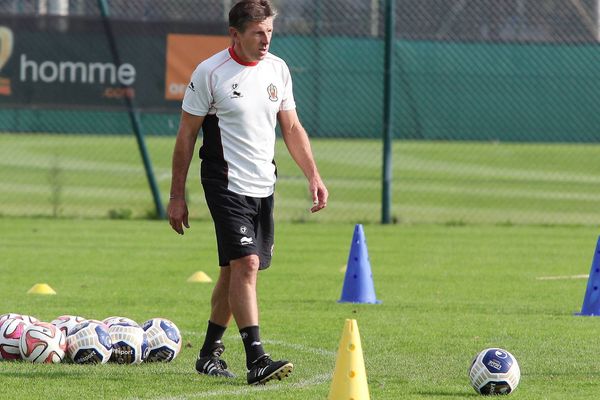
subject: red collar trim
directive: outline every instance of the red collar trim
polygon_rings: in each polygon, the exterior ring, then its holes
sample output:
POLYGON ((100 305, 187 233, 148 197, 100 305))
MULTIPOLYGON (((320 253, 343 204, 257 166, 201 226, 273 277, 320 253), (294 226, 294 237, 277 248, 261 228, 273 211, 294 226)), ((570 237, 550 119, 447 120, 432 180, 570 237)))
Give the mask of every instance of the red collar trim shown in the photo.
POLYGON ((235 52, 233 46, 228 48, 229 52, 229 53, 233 60, 237 62, 239 64, 245 66, 256 66, 258 63, 258 61, 252 62, 247 62, 242 60, 235 52))

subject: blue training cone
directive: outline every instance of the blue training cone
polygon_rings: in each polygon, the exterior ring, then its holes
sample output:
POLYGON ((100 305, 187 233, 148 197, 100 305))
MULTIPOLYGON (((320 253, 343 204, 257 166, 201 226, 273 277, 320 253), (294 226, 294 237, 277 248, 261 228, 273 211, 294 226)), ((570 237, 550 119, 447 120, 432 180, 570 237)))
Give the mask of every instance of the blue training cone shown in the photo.
POLYGON ((600 238, 599 236, 591 267, 587 287, 581 311, 578 315, 587 316, 600 316, 600 238))
POLYGON ((376 297, 366 241, 362 225, 358 223, 355 228, 348 259, 343 288, 341 297, 339 301, 341 303, 349 302, 352 303, 381 303, 376 297))

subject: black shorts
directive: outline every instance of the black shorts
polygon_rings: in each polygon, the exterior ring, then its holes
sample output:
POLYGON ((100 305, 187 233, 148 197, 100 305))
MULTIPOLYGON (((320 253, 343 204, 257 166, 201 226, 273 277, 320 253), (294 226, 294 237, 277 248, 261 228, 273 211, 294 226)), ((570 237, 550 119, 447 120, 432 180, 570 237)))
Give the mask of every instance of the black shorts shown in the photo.
POLYGON ((209 183, 203 183, 204 192, 208 207, 214 222, 218 249, 219 266, 228 266, 231 260, 254 254, 259 256, 259 269, 265 269, 270 266, 274 243, 274 225, 273 214, 274 200, 273 195, 265 198, 256 198, 237 194, 228 190, 225 184, 209 183))

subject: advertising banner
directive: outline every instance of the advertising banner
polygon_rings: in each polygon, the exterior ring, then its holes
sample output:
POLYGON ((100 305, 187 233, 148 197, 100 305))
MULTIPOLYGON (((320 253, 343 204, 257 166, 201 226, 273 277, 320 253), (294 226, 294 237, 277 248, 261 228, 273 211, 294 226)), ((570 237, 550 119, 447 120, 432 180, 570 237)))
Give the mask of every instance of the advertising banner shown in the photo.
POLYGON ((179 34, 168 34, 167 39, 166 64, 165 85, 164 99, 182 101, 191 74, 199 63, 217 52, 229 46, 230 42, 229 37, 223 36, 179 34))
POLYGON ((0 16, 0 107, 13 107, 34 106, 42 108, 82 108, 105 109, 122 108, 127 97, 138 108, 150 111, 171 111, 178 109, 190 76, 199 62, 229 45, 229 38, 223 34, 222 27, 183 25, 175 23, 122 21, 111 21, 110 26, 116 45, 111 48, 106 28, 101 19, 74 17, 17 17, 7 18, 0 16))

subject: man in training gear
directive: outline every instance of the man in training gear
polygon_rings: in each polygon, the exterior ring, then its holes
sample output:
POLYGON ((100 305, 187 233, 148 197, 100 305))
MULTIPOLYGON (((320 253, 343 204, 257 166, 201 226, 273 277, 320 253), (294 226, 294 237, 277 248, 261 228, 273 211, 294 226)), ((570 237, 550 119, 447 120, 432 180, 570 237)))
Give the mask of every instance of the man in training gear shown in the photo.
POLYGON ((269 267, 274 246, 273 195, 277 169, 274 162, 275 126, 278 121, 287 149, 306 177, 313 202, 311 211, 316 212, 327 206, 328 193, 316 166, 307 134, 297 116, 289 69, 284 61, 268 52, 272 36, 275 11, 268 0, 241 0, 229 12, 229 29, 232 45, 199 64, 193 74, 184 97, 180 124, 173 154, 171 191, 168 213, 170 225, 178 234, 184 234, 184 227, 189 228, 185 189, 187 174, 200 128, 203 132, 203 142, 200 149, 202 185, 215 228, 220 268, 220 273, 211 298, 211 311, 205 339, 196 363, 198 373, 215 376, 234 377, 221 357, 225 349, 222 341, 224 333, 233 315, 242 338, 246 354, 247 380, 248 384, 261 384, 273 379, 282 379, 292 372, 293 364, 285 360, 275 361, 266 353, 260 340, 256 288, 258 271, 269 267))

